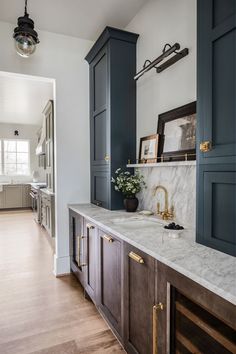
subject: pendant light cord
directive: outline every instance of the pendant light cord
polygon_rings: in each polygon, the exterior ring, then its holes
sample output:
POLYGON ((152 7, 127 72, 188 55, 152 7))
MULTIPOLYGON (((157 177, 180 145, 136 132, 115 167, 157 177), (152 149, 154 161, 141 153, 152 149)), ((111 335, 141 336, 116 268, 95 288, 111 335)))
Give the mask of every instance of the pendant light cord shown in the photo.
POLYGON ((25 15, 29 14, 27 12, 27 8, 28 0, 25 0, 25 15))

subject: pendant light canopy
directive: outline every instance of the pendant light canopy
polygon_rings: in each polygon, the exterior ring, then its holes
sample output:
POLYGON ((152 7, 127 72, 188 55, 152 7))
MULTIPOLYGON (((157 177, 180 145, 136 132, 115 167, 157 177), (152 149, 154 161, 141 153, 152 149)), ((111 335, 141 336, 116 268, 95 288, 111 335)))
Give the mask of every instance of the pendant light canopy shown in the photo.
POLYGON ((25 58, 29 57, 31 55, 35 52, 36 48, 36 46, 39 42, 38 35, 37 33, 34 29, 34 22, 33 20, 29 18, 29 14, 27 12, 27 0, 25 0, 25 11, 24 16, 18 18, 18 26, 14 30, 13 38, 15 39, 15 45, 17 53, 21 56, 25 58))

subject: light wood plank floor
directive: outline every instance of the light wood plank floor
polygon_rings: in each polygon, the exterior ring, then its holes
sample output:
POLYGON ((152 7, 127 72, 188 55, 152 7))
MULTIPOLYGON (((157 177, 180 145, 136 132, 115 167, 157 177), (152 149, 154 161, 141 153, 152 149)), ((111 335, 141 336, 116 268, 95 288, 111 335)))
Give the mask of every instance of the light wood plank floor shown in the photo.
POLYGON ((34 221, 31 211, 22 212, 0 212, 0 354, 90 354, 94 353, 103 354, 113 353, 120 354, 124 353, 118 342, 92 303, 83 297, 83 290, 73 276, 67 276, 56 279, 52 273, 53 263, 53 252, 44 232, 34 221))

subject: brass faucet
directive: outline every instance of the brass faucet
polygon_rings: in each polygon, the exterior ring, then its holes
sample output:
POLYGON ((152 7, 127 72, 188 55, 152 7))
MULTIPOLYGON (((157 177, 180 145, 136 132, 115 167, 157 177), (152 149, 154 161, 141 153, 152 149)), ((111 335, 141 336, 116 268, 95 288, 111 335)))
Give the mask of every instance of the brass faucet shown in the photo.
POLYGON ((160 186, 155 187, 153 194, 153 196, 155 196, 158 190, 162 190, 164 192, 165 200, 164 210, 162 211, 160 211, 160 202, 157 203, 157 215, 159 215, 161 216, 163 220, 173 219, 174 215, 174 210, 173 206, 172 206, 169 211, 168 202, 168 193, 167 189, 163 186, 159 185, 160 186))

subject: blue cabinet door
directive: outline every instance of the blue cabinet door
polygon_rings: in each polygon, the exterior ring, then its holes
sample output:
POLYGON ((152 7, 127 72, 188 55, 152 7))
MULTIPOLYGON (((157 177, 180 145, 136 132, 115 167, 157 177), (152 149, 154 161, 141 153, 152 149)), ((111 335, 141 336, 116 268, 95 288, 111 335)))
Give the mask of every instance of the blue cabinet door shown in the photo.
POLYGON ((197 159, 197 242, 235 256, 236 252, 236 0, 198 0, 198 90, 197 107, 198 123, 197 140, 198 144, 197 159))

